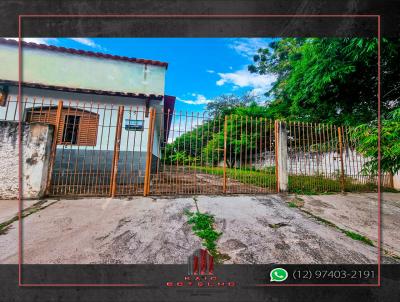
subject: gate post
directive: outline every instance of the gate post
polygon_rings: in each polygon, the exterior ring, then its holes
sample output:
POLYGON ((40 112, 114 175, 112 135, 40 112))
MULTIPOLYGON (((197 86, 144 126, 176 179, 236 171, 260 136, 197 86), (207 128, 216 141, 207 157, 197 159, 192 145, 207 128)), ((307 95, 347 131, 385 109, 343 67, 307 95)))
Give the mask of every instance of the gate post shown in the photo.
POLYGON ((286 123, 279 121, 275 121, 275 152, 276 156, 275 160, 276 164, 275 170, 276 172, 277 192, 288 192, 288 168, 287 161, 288 157, 287 144, 287 134, 286 123))
POLYGON ((149 117, 148 137, 147 146, 146 163, 145 172, 144 185, 143 196, 148 196, 150 191, 150 178, 152 159, 152 152, 153 144, 154 132, 155 112, 154 108, 150 108, 149 117))
POLYGON ((227 175, 226 171, 227 167, 227 115, 225 115, 224 128, 224 157, 223 176, 223 192, 225 195, 227 188, 227 175))
POLYGON ((58 139, 58 135, 60 127, 63 105, 63 101, 58 101, 56 116, 56 119, 54 127, 53 139, 50 154, 48 171, 46 189, 46 195, 48 195, 50 191, 51 182, 53 169, 56 156, 56 152, 58 139))
POLYGON ((110 196, 115 198, 117 181, 118 165, 120 148, 121 138, 122 128, 122 124, 124 112, 124 106, 119 106, 118 111, 115 139, 114 144, 114 151, 113 158, 111 175, 110 190, 110 196))
POLYGON ((342 133, 342 127, 338 127, 338 137, 339 141, 340 159, 341 164, 340 185, 342 193, 345 191, 345 185, 344 170, 343 153, 342 133))

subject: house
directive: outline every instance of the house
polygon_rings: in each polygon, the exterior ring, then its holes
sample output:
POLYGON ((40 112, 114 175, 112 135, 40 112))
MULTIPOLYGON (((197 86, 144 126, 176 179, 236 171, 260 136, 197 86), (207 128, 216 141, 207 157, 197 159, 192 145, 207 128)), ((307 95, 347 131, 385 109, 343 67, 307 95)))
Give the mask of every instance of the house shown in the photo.
MULTIPOLYGON (((23 42, 21 54, 22 68, 21 77, 22 95, 21 110, 21 120, 28 123, 38 122, 53 125, 57 133, 53 136, 57 145, 52 170, 51 185, 54 194, 68 193, 68 190, 81 190, 83 194, 88 193, 98 195, 96 190, 107 191, 111 181, 116 151, 118 154, 118 172, 117 179, 118 185, 131 189, 143 183, 146 158, 149 149, 152 157, 152 170, 156 169, 156 164, 160 158, 162 145, 167 141, 170 119, 166 112, 173 112, 175 97, 165 95, 165 79, 168 63, 158 61, 119 56, 75 49, 23 42), (152 145, 148 148, 149 129, 153 130, 152 145), (150 110, 154 111, 154 127, 150 127, 150 110)), ((18 101, 19 62, 18 41, 0 38, 0 120, 16 122, 19 118, 18 101)))

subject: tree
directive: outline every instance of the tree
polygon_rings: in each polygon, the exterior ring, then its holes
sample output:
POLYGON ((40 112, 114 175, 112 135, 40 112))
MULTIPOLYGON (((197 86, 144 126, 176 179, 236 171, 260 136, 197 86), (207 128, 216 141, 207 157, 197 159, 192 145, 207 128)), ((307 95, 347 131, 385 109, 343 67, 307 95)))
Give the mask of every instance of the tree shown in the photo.
POLYGON ((171 164, 181 164, 194 165, 201 160, 201 149, 212 137, 215 132, 218 132, 220 127, 221 127, 221 123, 216 122, 214 118, 214 120, 208 121, 201 125, 195 127, 189 131, 183 134, 176 138, 173 142, 166 145, 164 150, 162 150, 162 155, 166 163, 171 164))
POLYGON ((230 114, 234 112, 236 108, 244 107, 254 101, 254 97, 249 93, 246 93, 241 96, 238 96, 234 94, 224 94, 217 97, 211 102, 207 104, 206 109, 210 116, 222 116, 230 114))
MULTIPOLYGON (((277 80, 267 95, 273 99, 269 107, 269 112, 274 118, 313 122, 325 122, 349 125, 364 123, 376 118, 377 114, 377 39, 355 38, 310 38, 306 39, 286 38, 272 43, 268 49, 260 49, 254 57, 254 64, 249 66, 249 71, 261 74, 272 73, 277 76, 277 80)), ((400 92, 400 52, 400 39, 388 40, 383 38, 381 62, 382 70, 381 77, 382 93, 381 104, 382 112, 385 113, 399 106, 400 92)))
POLYGON ((226 127, 222 128, 219 132, 213 134, 212 139, 207 142, 202 151, 204 161, 213 166, 218 165, 224 158, 224 154, 225 136, 226 138, 227 145, 226 152, 226 163, 228 168, 233 168, 237 162, 245 163, 246 164, 252 161, 254 154, 262 150, 269 149, 270 139, 269 141, 270 132, 274 130, 269 119, 248 115, 240 115, 236 114, 227 116, 226 123, 226 127))
MULTIPOLYGON (((213 166, 218 165, 223 160, 224 138, 224 122, 225 116, 228 116, 227 131, 227 136, 229 149, 227 153, 227 165, 232 168, 241 157, 250 159, 250 156, 256 148, 256 141, 261 139, 256 130, 263 126, 259 118, 264 117, 269 118, 268 108, 260 105, 252 98, 251 94, 247 93, 241 96, 233 95, 222 95, 216 98, 214 102, 208 104, 206 110, 211 119, 185 133, 176 138, 173 142, 166 145, 162 153, 166 163, 171 164, 176 164, 195 165, 201 163, 206 163, 213 166)), ((257 144, 257 148, 261 147, 257 144)))
POLYGON ((233 109, 231 114, 222 116, 215 116, 204 123, 177 137, 173 142, 166 145, 162 153, 166 163, 173 164, 196 165, 200 163, 215 166, 219 164, 224 158, 224 153, 225 131, 226 129, 227 147, 227 167, 234 167, 236 161, 249 162, 254 154, 261 149, 269 148, 270 140, 265 138, 270 136, 270 132, 273 131, 272 122, 268 117, 267 108, 259 105, 254 102, 247 106, 233 109), (225 118, 227 119, 226 128, 225 127, 225 118))
MULTIPOLYGON (((395 175, 400 169, 400 108, 399 108, 387 114, 387 118, 382 118, 381 123, 381 171, 395 175)), ((376 175, 378 170, 378 132, 377 119, 372 122, 363 124, 356 127, 352 132, 352 138, 358 142, 356 150, 368 159, 367 160, 363 167, 364 172, 372 175, 376 175)))

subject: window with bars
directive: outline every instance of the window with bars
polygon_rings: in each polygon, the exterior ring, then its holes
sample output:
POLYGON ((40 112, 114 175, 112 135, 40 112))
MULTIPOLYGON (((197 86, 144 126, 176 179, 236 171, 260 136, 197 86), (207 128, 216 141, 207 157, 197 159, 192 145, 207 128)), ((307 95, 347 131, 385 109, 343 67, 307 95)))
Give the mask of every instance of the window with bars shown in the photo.
POLYGON ((78 141, 79 128, 80 122, 80 116, 72 115, 65 115, 64 122, 64 128, 63 132, 62 141, 63 144, 67 144, 76 145, 78 141))
MULTIPOLYGON (((57 136, 57 144, 88 146, 96 146, 99 123, 99 114, 91 111, 73 108, 63 108, 57 136)), ((47 123, 52 125, 56 124, 57 107, 53 106, 52 107, 42 106, 27 109, 25 118, 26 122, 36 122, 47 123)))

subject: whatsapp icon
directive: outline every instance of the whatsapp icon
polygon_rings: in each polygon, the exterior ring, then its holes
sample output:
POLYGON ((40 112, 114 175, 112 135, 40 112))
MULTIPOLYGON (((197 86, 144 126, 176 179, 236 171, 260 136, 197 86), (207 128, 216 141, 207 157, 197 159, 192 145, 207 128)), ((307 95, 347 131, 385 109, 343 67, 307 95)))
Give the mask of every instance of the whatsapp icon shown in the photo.
POLYGON ((288 273, 285 269, 281 268, 276 268, 272 270, 271 269, 270 276, 270 281, 273 282, 281 282, 285 281, 288 277, 288 273))

